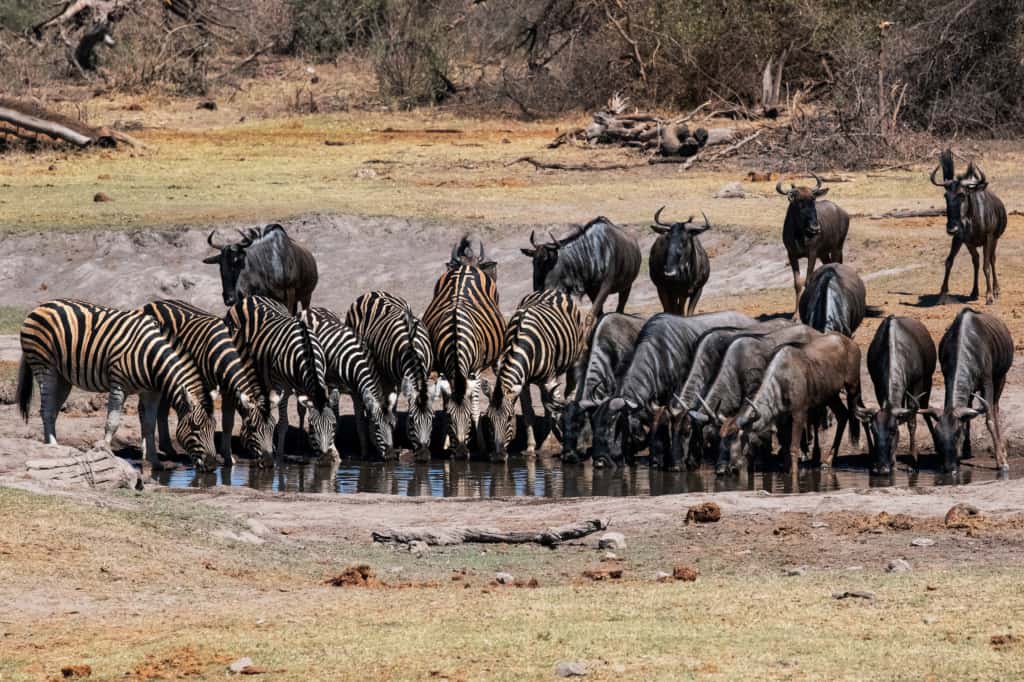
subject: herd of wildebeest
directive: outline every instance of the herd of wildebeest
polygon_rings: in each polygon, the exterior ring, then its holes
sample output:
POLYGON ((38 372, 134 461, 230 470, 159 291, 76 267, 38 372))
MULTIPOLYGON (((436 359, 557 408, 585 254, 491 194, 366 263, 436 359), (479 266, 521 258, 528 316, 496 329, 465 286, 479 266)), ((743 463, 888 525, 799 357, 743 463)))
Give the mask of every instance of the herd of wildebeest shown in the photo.
MULTIPOLYGON (((845 434, 856 445, 863 424, 874 472, 892 472, 902 423, 907 426, 914 461, 917 415, 924 417, 943 470, 951 471, 971 452, 970 421, 983 415, 1000 469, 1008 468, 998 402, 1013 358, 1013 339, 1000 318, 968 308, 958 311, 937 347, 923 324, 908 317, 889 316, 881 323, 868 349, 867 363, 878 407, 866 407, 861 396, 861 350, 851 339, 869 309, 863 280, 842 259, 850 216, 823 196, 828 191, 816 175, 814 187, 775 187, 789 201, 781 235, 794 276, 796 318, 757 320, 735 311, 694 314, 711 266, 698 236, 711 227, 709 219, 662 222, 662 209, 655 212, 649 270, 665 311, 646 319, 623 313, 642 260, 637 240, 603 216, 563 238, 538 243, 534 233, 523 253, 533 260, 533 288, 507 321, 498 310, 497 264, 486 259, 482 242, 468 236, 457 242, 422 317, 392 292, 374 291, 358 297, 344 316, 310 304, 317 282, 317 261, 278 224, 242 232, 242 241, 223 245, 207 239, 217 253, 203 261, 220 267, 226 316, 210 313, 180 301, 160 300, 131 311, 66 298, 44 303, 28 314, 21 331, 22 356, 17 393, 22 415, 27 419, 34 385, 38 383, 45 441, 56 444, 55 420, 72 387, 110 394, 104 440, 110 445, 127 395, 138 392, 144 466, 160 467, 159 451, 173 452, 167 417, 175 409, 177 442, 202 470, 232 463, 233 419, 238 412, 243 454, 267 465, 283 453, 289 395, 297 395, 299 420, 317 457, 336 458, 339 394, 352 395, 356 430, 364 457, 393 458, 399 396, 407 403, 405 436, 418 461, 429 460, 437 397, 443 406, 445 456, 505 459, 516 430, 516 402, 521 403, 528 455, 537 449, 530 385, 538 385, 543 409, 566 463, 592 459, 594 466, 631 466, 645 450, 651 467, 691 468, 710 458, 721 475, 771 460, 774 440, 794 473, 804 461, 830 467, 845 434), (937 360, 946 382, 943 407, 931 405, 932 380, 937 360), (216 448, 214 404, 222 398, 221 442, 216 448), (835 421, 834 437, 823 454, 818 433, 835 421), (610 294, 618 295, 617 313, 603 313, 610 294), (593 304, 585 316, 575 300, 585 294, 593 304), (799 259, 807 258, 806 277, 800 274, 799 259)), ((975 163, 957 176, 948 150, 929 179, 944 191, 951 248, 940 293, 944 299, 955 255, 966 244, 973 260, 976 299, 981 248, 988 304, 1000 295, 995 268, 996 243, 1006 228, 1006 210, 975 163)))

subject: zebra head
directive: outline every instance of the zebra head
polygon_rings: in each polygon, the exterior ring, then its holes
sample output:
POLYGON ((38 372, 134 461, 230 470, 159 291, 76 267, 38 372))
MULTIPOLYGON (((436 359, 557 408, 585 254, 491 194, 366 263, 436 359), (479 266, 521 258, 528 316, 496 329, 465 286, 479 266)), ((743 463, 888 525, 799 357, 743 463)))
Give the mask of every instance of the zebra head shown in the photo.
POLYGON ((242 395, 239 402, 242 417, 241 432, 241 438, 244 450, 257 459, 267 459, 272 457, 274 441, 273 437, 279 418, 278 406, 282 396, 273 390, 267 400, 260 398, 254 404, 248 396, 242 395))
POLYGON ((432 402, 428 394, 425 390, 422 394, 414 395, 409 404, 407 423, 407 437, 414 448, 416 459, 430 459, 430 446, 433 427, 434 412, 432 402))
POLYGON ((366 404, 367 415, 374 427, 374 437, 377 450, 385 460, 393 458, 394 452, 393 434, 396 423, 395 408, 397 404, 397 397, 396 393, 389 393, 387 400, 387 405, 383 406, 375 400, 366 404))
POLYGON ((469 449, 468 444, 474 423, 475 412, 474 403, 478 404, 480 384, 479 380, 456 379, 454 388, 445 378, 440 377, 436 385, 436 390, 442 399, 447 418, 447 440, 451 450, 457 457, 469 458, 469 449))
POLYGON ((326 458, 337 459, 339 455, 334 443, 339 399, 339 392, 331 391, 329 398, 322 408, 318 409, 312 399, 304 395, 299 396, 298 400, 306 409, 308 413, 308 422, 307 431, 311 448, 319 455, 326 458))
POLYGON ((511 387, 507 390, 500 384, 496 386, 488 408, 487 419, 491 433, 494 451, 494 459, 500 461, 506 461, 508 456, 507 451, 508 446, 515 436, 516 429, 515 414, 515 403, 524 387, 518 384, 511 387))
POLYGON ((216 425, 213 408, 213 402, 216 398, 215 391, 198 401, 190 395, 187 410, 179 411, 176 435, 179 443, 194 462, 197 469, 206 471, 214 469, 218 465, 214 439, 216 425))

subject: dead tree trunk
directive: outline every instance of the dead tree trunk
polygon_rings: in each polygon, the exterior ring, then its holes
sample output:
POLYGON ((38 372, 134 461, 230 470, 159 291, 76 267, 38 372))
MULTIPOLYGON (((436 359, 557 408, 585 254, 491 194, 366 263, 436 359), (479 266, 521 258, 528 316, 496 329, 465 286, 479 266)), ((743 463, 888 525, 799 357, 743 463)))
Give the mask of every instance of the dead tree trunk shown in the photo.
POLYGON ((567 540, 576 539, 607 528, 609 523, 608 519, 598 519, 534 532, 504 532, 492 529, 464 527, 446 528, 419 528, 373 532, 372 537, 375 542, 407 544, 418 541, 431 545, 450 545, 466 543, 492 543, 523 544, 530 543, 553 547, 567 540))

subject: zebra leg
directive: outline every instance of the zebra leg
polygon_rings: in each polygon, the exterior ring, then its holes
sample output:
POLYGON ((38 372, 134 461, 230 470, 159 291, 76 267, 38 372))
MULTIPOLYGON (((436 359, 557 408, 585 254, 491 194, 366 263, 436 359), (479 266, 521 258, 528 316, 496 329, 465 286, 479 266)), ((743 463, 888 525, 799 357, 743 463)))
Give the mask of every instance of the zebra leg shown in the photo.
POLYGON ((163 469, 158 453, 156 442, 156 433, 159 415, 161 398, 159 394, 149 393, 140 393, 138 411, 142 437, 142 457, 143 467, 150 466, 155 470, 163 469))
POLYGON ((557 381, 553 381, 540 387, 542 404, 545 418, 550 426, 550 430, 544 441, 540 444, 542 450, 547 441, 551 436, 555 437, 557 442, 561 442, 561 437, 558 420, 556 416, 560 411, 559 407, 560 401, 558 392, 559 388, 557 381))
POLYGON ((55 368, 46 369, 35 373, 35 379, 40 388, 40 412, 43 425, 44 442, 51 445, 58 445, 55 429, 55 425, 58 413, 70 390, 70 385, 60 377, 55 368))
POLYGON ((126 396, 124 389, 119 386, 112 386, 108 395, 108 411, 105 424, 104 439, 105 445, 109 448, 120 423, 123 406, 126 396))
POLYGON ((275 430, 275 437, 274 456, 279 457, 283 456, 286 436, 289 427, 288 418, 288 410, 287 410, 290 392, 286 390, 282 394, 278 407, 279 417, 278 423, 275 430))
POLYGON ((305 425, 307 410, 305 406, 302 402, 297 400, 298 429, 301 431, 305 431, 305 425))
POLYGON ((168 421, 170 406, 169 401, 161 395, 155 415, 159 438, 159 451, 171 455, 175 454, 175 450, 170 435, 168 421))
MULTIPOLYGON (((236 462, 232 452, 232 438, 234 418, 237 407, 233 397, 228 390, 222 394, 222 412, 221 453, 225 466, 231 466, 236 462)), ((251 409, 258 409, 256 406, 251 409)))
POLYGON ((484 436, 480 424, 481 408, 480 410, 481 387, 480 379, 476 379, 473 384, 473 388, 469 397, 471 403, 470 408, 472 428, 476 435, 478 451, 481 456, 485 456, 488 451, 484 436))
POLYGON ((366 415, 364 409, 364 404, 357 390, 352 396, 354 414, 357 436, 359 441, 360 455, 364 459, 368 457, 370 449, 366 415))
POLYGON ((697 305, 702 293, 703 286, 692 293, 689 299, 688 308, 686 316, 693 316, 696 310, 697 305))
MULTIPOLYGON (((520 402, 523 415, 524 429, 526 433, 527 445, 525 453, 532 456, 536 451, 536 442, 534 430, 535 416, 530 389, 530 383, 524 385, 520 395, 520 402)), ((514 413, 512 418, 514 419, 514 413)))
POLYGON ((945 263, 945 272, 939 295, 938 305, 944 305, 948 303, 948 286, 950 274, 956 257, 963 244, 959 237, 953 237, 951 244, 950 250, 945 263))

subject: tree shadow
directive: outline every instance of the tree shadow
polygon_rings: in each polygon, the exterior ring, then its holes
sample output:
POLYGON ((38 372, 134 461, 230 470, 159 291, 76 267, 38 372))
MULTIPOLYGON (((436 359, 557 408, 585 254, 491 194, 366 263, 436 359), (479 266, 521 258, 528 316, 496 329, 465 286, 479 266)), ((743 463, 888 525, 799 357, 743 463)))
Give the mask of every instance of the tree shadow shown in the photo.
MULTIPOLYGON (((906 301, 901 301, 901 304, 911 307, 925 308, 936 307, 943 305, 953 305, 970 303, 979 299, 965 295, 947 294, 947 302, 944 304, 940 303, 940 294, 924 294, 918 296, 916 302, 906 301)), ((892 292, 897 295, 914 295, 910 292, 892 292)))

